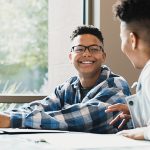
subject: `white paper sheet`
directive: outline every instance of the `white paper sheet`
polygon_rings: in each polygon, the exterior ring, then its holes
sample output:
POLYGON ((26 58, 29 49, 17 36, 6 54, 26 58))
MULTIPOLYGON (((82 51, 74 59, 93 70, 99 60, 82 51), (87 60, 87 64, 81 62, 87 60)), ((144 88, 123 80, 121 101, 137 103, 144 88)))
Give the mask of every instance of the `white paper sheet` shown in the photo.
POLYGON ((0 128, 0 134, 26 134, 41 133, 65 133, 70 131, 53 130, 46 130, 32 129, 25 129, 11 128, 0 128))

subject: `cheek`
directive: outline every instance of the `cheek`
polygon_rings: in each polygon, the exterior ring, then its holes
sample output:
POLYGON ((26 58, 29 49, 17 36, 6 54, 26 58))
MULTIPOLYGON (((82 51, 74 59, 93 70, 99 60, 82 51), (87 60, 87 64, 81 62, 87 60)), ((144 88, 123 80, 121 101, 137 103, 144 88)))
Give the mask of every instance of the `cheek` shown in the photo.
POLYGON ((129 58, 130 61, 132 56, 132 51, 129 43, 125 42, 127 43, 122 43, 121 48, 122 52, 129 58))
POLYGON ((122 39, 121 46, 121 48, 122 52, 126 54, 126 53, 129 49, 129 45, 127 39, 122 39))
POLYGON ((95 57, 99 62, 104 63, 106 58, 106 55, 104 54, 99 54, 101 55, 96 55, 95 57))
POLYGON ((79 58, 79 56, 75 54, 72 55, 70 60, 72 64, 75 64, 79 58))
POLYGON ((125 48, 124 43, 121 43, 121 50, 124 54, 125 51, 125 48))

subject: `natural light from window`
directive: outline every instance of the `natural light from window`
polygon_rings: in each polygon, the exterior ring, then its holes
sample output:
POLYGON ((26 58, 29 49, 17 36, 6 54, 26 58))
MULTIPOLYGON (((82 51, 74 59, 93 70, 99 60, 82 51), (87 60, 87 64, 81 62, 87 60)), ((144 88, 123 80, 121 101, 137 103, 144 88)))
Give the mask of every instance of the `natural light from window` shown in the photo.
POLYGON ((0 25, 1 23, 0 31, 0 62, 0 93, 35 93, 42 92, 42 88, 47 81, 48 63, 48 4, 48 0, 0 0, 0 25))

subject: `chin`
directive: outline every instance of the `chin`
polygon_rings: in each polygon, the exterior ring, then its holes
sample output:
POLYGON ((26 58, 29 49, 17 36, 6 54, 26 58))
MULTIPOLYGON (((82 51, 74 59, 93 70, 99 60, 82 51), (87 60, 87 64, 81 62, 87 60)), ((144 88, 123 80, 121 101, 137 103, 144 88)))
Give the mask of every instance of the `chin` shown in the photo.
POLYGON ((86 72, 81 72, 79 73, 83 76, 91 76, 92 75, 93 77, 93 72, 87 71, 88 72, 84 71, 86 72))
POLYGON ((133 63, 132 63, 135 69, 143 69, 143 66, 133 63))

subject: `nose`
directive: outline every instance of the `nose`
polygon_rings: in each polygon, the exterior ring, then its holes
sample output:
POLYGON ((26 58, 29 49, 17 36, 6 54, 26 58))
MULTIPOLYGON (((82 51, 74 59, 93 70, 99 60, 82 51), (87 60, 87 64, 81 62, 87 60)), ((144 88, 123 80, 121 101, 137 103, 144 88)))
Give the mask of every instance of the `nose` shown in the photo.
POLYGON ((88 57, 91 56, 91 52, 90 52, 89 48, 86 48, 83 54, 84 57, 88 57))

